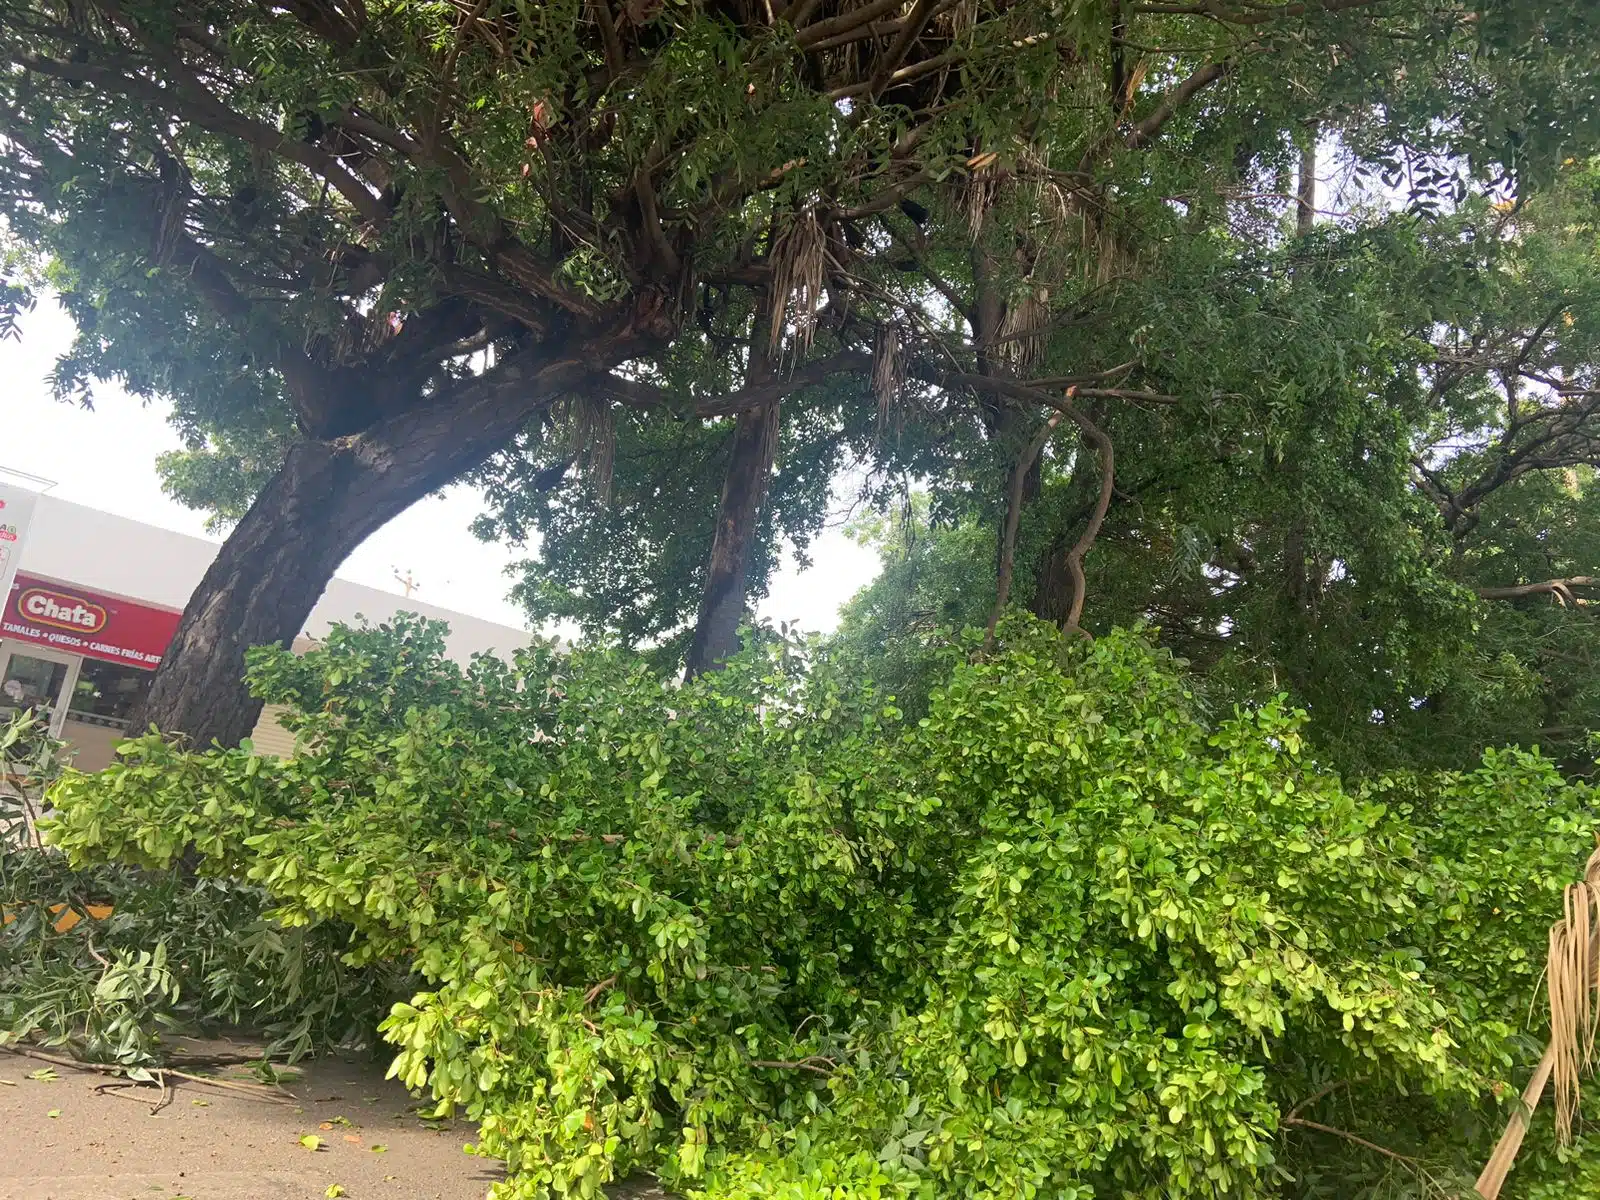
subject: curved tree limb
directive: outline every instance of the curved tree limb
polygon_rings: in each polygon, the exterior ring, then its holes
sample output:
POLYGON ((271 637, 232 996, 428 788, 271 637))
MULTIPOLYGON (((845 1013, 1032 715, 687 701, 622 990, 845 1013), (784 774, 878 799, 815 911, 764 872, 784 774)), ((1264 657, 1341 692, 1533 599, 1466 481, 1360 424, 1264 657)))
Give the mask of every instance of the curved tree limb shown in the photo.
POLYGON ((992 647, 998 623, 1008 602, 1014 570, 1015 544, 1019 524, 1026 478, 1061 419, 1063 413, 1055 412, 1030 441, 1014 465, 1008 486, 1006 515, 1004 521, 997 578, 996 600, 986 631, 986 646, 992 647))
POLYGON ((1065 397, 1058 397, 1048 392, 1006 379, 982 375, 950 373, 941 377, 946 384, 992 391, 1026 403, 1037 404, 1053 408, 1077 425, 1085 441, 1096 451, 1100 465, 1100 482, 1099 493, 1084 530, 1067 555, 1065 562, 1074 590, 1070 609, 1062 624, 1063 631, 1084 633, 1080 623, 1085 601, 1086 581, 1082 560, 1093 546, 1108 511, 1114 492, 1114 448, 1109 436, 1070 402, 1078 389, 1069 388, 1065 397))

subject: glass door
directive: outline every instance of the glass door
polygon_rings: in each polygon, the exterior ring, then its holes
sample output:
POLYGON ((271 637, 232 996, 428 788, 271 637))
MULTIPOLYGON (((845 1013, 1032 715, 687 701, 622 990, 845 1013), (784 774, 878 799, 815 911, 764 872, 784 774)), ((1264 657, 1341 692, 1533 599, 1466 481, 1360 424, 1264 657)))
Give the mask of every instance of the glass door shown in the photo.
POLYGON ((72 689, 78 673, 78 657, 17 642, 0 643, 0 719, 19 709, 35 709, 48 718, 51 736, 60 737, 72 689))

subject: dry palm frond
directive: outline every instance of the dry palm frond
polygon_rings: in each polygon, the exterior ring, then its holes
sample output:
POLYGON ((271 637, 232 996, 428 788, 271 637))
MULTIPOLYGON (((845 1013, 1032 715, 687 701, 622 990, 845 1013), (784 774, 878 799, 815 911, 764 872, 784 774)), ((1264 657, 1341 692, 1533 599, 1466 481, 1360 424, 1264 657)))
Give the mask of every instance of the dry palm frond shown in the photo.
POLYGON ((1550 1008, 1557 1132, 1563 1146, 1569 1142, 1580 1095, 1579 1076, 1593 1071, 1600 990, 1596 986, 1595 937, 1600 928, 1600 847, 1587 863, 1583 880, 1566 888, 1564 919, 1551 927, 1547 973, 1550 1008))
POLYGON ((827 236, 815 209, 809 207, 793 217, 778 235, 771 254, 774 301, 771 314, 770 347, 774 355, 782 343, 785 327, 793 327, 796 352, 803 353, 809 348, 814 331, 816 314, 822 306, 825 271, 828 260, 827 236))
POLYGON ((953 39, 958 39, 976 25, 979 8, 978 0, 957 0, 953 5, 939 13, 931 23, 933 29, 953 39))
POLYGON ((610 498, 616 443, 616 430, 612 406, 606 400, 580 392, 569 401, 567 418, 569 445, 573 456, 583 460, 589 482, 603 503, 610 498))
POLYGON ((997 201, 999 193, 999 172, 997 155, 993 151, 976 155, 967 163, 970 169, 963 179, 961 205, 967 218, 970 236, 974 241, 979 237, 987 214, 997 201))
POLYGON ((884 323, 877 328, 873 353, 872 386, 877 405, 877 429, 880 437, 896 410, 896 403, 902 393, 905 382, 905 363, 902 351, 900 332, 894 324, 884 323))
POLYGON ((1024 372, 1042 360, 1046 342, 1045 329, 1049 320, 1048 291, 1042 287, 1033 287, 1012 303, 1008 304, 1000 331, 1004 354, 1019 372, 1024 372))
POLYGON ((1547 976, 1551 1031, 1548 1045, 1494 1151, 1476 1182, 1475 1191, 1484 1200, 1496 1200, 1521 1145, 1533 1113, 1552 1075, 1555 1080, 1555 1123, 1560 1143, 1568 1145, 1580 1099, 1580 1076, 1593 1071, 1596 1033, 1600 1023, 1600 989, 1597 985, 1596 969, 1600 954, 1600 838, 1597 834, 1597 847, 1586 864, 1583 880, 1565 889, 1563 919, 1550 928, 1547 976))

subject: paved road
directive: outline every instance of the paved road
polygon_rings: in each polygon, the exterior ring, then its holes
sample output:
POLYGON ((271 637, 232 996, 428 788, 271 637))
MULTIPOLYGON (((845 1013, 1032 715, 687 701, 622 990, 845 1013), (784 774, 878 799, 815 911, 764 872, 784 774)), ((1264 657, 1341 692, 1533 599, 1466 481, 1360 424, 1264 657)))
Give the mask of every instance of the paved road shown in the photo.
POLYGON ((349 1200, 481 1200, 500 1173, 499 1164, 467 1156, 461 1148, 476 1135, 470 1124, 427 1128, 410 1107, 414 1103, 403 1088, 383 1078, 383 1065, 364 1060, 320 1060, 285 1084, 296 1100, 282 1103, 180 1081, 163 1111, 150 1114, 159 1093, 152 1089, 95 1092, 106 1076, 57 1067, 53 1082, 28 1077, 45 1063, 0 1052, 0 1101, 0 1200, 322 1200, 336 1184, 349 1200), (311 1151, 299 1142, 305 1134, 321 1138, 322 1147, 311 1151))

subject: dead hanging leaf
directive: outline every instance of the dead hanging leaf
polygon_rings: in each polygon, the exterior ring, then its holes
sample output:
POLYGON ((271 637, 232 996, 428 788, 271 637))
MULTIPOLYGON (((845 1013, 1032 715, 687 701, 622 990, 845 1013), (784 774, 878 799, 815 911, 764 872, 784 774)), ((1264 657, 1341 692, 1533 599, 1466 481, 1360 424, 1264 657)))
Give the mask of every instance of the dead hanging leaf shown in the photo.
POLYGON ((314 1152, 320 1150, 324 1143, 322 1138, 314 1134, 302 1135, 298 1140, 300 1145, 306 1149, 314 1152))
POLYGON ((875 338, 872 367, 872 384, 877 410, 877 432, 881 437, 889 424, 905 385, 905 362, 898 328, 886 323, 879 326, 875 338))
POLYGON ((822 305, 826 267, 828 261, 827 236, 815 208, 809 207, 790 217, 776 237, 770 257, 773 275, 769 344, 771 352, 776 353, 782 342, 785 329, 792 329, 797 357, 809 349, 815 328, 817 314, 822 305))
POLYGON ((1600 988, 1596 988, 1595 938, 1600 926, 1600 849, 1596 850, 1587 864, 1583 880, 1566 888, 1563 919, 1550 928, 1547 982, 1551 1020, 1551 1040, 1555 1053, 1554 1070, 1557 1133, 1561 1145, 1569 1145, 1580 1096, 1579 1077, 1594 1069, 1596 1036, 1600 1028, 1600 988))

